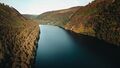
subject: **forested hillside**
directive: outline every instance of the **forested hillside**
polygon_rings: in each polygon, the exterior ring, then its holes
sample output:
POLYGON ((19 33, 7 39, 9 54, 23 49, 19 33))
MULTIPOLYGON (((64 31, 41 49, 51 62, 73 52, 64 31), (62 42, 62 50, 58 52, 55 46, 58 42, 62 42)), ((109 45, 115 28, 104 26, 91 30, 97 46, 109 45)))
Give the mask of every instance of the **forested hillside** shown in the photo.
POLYGON ((100 39, 102 39, 108 42, 113 44, 120 45, 120 0, 96 0, 91 3, 87 5, 80 9, 75 14, 71 19, 69 23, 66 25, 65 26, 66 29, 71 30, 75 32, 87 35, 98 37, 100 39))
POLYGON ((41 24, 47 24, 51 25, 64 26, 69 20, 74 13, 80 8, 82 7, 77 6, 79 7, 74 7, 67 9, 60 10, 54 11, 46 12, 40 15, 36 18, 37 22, 39 22, 41 24))
POLYGON ((39 32, 39 28, 38 23, 32 21, 28 19, 27 19, 20 14, 17 10, 12 7, 7 6, 9 5, 0 4, 0 67, 3 68, 31 68, 33 64, 34 60, 34 58, 36 50, 36 44, 37 44, 36 42, 38 38, 39 32))

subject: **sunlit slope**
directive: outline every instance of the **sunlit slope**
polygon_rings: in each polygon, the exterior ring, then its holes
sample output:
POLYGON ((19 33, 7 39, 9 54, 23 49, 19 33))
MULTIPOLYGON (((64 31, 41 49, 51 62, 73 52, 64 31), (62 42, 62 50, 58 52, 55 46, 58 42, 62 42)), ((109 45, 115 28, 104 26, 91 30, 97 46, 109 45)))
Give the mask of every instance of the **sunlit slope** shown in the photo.
POLYGON ((77 11, 75 15, 71 18, 70 22, 65 26, 65 28, 76 32, 79 33, 81 33, 87 35, 95 36, 99 38, 107 41, 114 44, 119 45, 120 45, 120 0, 96 0, 94 1, 86 6, 85 6, 77 11))
POLYGON ((80 7, 78 6, 79 7, 74 7, 67 9, 60 10, 54 11, 46 12, 38 16, 36 19, 40 24, 45 24, 54 25, 63 26, 68 22, 71 17, 80 7))

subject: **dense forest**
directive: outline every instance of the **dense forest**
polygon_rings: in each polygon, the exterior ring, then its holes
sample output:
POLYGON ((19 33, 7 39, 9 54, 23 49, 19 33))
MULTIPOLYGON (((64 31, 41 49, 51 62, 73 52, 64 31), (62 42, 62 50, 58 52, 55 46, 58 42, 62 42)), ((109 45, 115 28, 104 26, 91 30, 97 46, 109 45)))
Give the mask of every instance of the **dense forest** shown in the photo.
POLYGON ((120 8, 119 4, 120 6, 120 1, 118 0, 96 0, 86 6, 78 10, 75 14, 71 19, 69 23, 66 25, 65 26, 66 29, 69 29, 74 31, 78 33, 81 33, 86 35, 95 36, 99 38, 100 39, 102 39, 110 43, 117 44, 115 45, 120 45, 120 8))
POLYGON ((0 67, 3 68, 31 68, 34 61, 33 61, 35 56, 36 48, 36 44, 38 43, 36 43, 39 33, 39 28, 38 23, 35 22, 28 19, 27 19, 20 14, 17 10, 12 7, 7 6, 9 5, 0 4, 0 67))

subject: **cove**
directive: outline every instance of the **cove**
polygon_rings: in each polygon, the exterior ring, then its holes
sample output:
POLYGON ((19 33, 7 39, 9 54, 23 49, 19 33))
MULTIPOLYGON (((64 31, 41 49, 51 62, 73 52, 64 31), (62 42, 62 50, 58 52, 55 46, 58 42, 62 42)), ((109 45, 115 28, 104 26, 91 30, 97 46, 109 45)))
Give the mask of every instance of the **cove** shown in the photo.
POLYGON ((41 32, 40 36, 40 40, 38 42, 38 46, 36 56, 35 64, 35 68, 115 68, 119 67, 119 63, 120 59, 119 58, 120 48, 115 46, 111 44, 109 44, 101 40, 99 40, 96 38, 91 37, 82 35, 78 37, 73 37, 74 33, 72 33, 72 34, 65 30, 57 26, 45 25, 40 25, 41 32))

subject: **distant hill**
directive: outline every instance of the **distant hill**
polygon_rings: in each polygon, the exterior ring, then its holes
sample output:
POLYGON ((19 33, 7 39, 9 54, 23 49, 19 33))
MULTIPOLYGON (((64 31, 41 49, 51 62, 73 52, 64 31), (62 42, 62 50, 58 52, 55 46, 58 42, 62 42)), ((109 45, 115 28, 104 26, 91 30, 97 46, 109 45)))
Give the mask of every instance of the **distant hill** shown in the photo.
POLYGON ((36 19, 36 18, 38 15, 26 14, 22 14, 23 16, 29 19, 33 19, 32 20, 36 19))
POLYGON ((37 44, 36 42, 38 38, 39 32, 39 28, 38 23, 35 22, 31 20, 27 19, 23 16, 15 9, 12 7, 7 6, 9 5, 0 4, 0 67, 3 68, 31 68, 32 66, 33 61, 34 63, 34 59, 36 48, 36 44, 37 44))
POLYGON ((120 20, 120 0, 96 0, 92 2, 85 6, 80 6, 67 9, 60 10, 56 11, 52 11, 48 12, 42 14, 37 17, 36 18, 35 20, 41 24, 45 24, 56 25, 64 27, 69 30, 71 30, 77 33, 80 33, 85 35, 94 36, 100 39, 102 39, 108 42, 113 44, 120 45, 120 22, 119 24, 120 20))
POLYGON ((54 11, 46 12, 40 15, 36 18, 37 22, 41 23, 39 24, 44 24, 55 25, 62 26, 66 24, 69 20, 70 18, 80 7, 78 6, 79 7, 74 7, 67 9, 60 10, 54 11))
POLYGON ((120 20, 120 0, 96 0, 92 2, 85 6, 80 6, 67 9, 60 10, 56 11, 52 11, 48 12, 42 14, 37 17, 36 18, 35 20, 41 24, 45 24, 56 25, 64 27, 69 30, 71 30, 77 33, 80 33, 85 35, 94 36, 100 39, 102 39, 108 42, 113 44, 120 45, 120 22, 119 24, 120 20))
POLYGON ((79 9, 80 10, 76 12, 69 22, 69 24, 68 22, 65 26, 66 29, 71 30, 75 32, 87 35, 99 37, 97 38, 102 39, 108 42, 113 44, 120 45, 120 0, 96 0, 91 3, 85 6, 84 7, 79 9))

